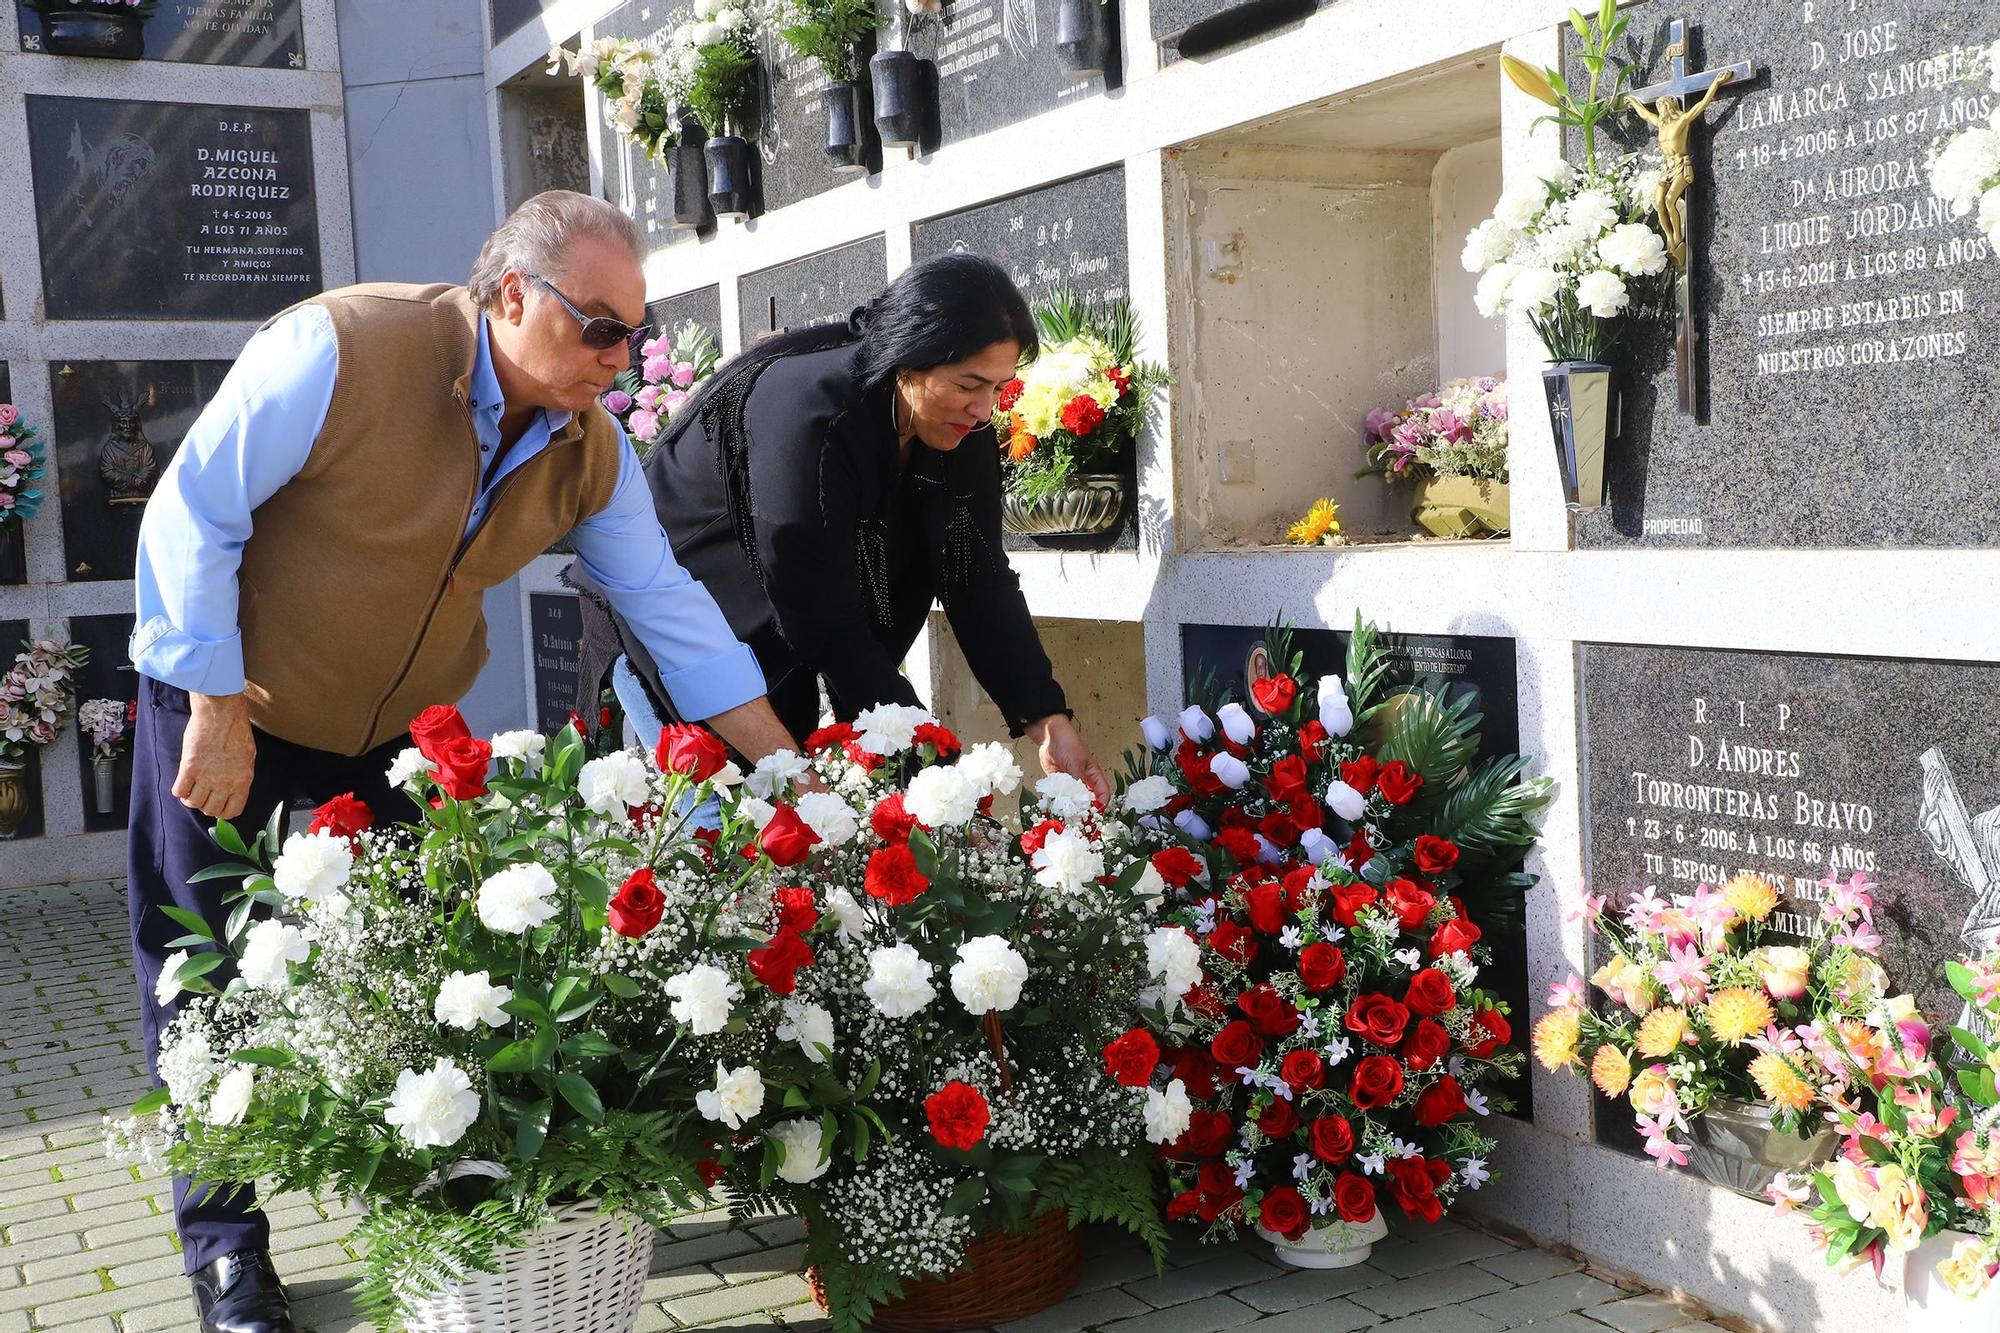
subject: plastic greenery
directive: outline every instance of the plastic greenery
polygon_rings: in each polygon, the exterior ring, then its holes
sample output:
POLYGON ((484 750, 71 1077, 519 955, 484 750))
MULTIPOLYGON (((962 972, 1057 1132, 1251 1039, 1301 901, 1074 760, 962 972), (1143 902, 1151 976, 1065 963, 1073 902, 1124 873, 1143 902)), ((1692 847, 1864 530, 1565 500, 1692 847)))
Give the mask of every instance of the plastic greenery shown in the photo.
POLYGON ((870 0, 781 0, 776 13, 776 30, 796 54, 816 62, 826 80, 851 83, 857 76, 856 51, 871 35, 885 25, 886 20, 870 0))

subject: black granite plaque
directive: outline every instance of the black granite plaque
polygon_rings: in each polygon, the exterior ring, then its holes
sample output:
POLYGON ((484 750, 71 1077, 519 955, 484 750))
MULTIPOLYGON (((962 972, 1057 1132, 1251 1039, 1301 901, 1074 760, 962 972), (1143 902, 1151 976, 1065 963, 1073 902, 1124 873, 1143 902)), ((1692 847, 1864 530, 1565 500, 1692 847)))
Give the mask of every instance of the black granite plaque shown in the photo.
MULTIPOLYGON (((640 146, 615 132, 603 113, 604 103, 600 98, 590 123, 603 167, 602 195, 640 223, 650 249, 715 234, 715 220, 705 210, 699 227, 675 223, 674 150, 667 150, 658 162, 650 160, 640 146)), ((595 38, 612 37, 639 41, 656 50, 662 48, 673 29, 688 18, 688 11, 663 0, 628 0, 592 25, 595 38)), ((690 117, 684 121, 681 158, 698 163, 703 135, 698 123, 690 117)), ((700 192, 705 198, 706 183, 698 171, 693 182, 683 186, 683 193, 700 192)))
POLYGON ((764 75, 760 85, 756 140, 764 209, 770 211, 795 203, 843 183, 881 170, 881 148, 872 126, 872 101, 868 98, 867 51, 858 60, 861 111, 858 123, 866 140, 865 168, 836 170, 825 151, 827 136, 825 94, 828 84, 816 62, 797 55, 780 37, 768 31, 760 38, 764 75))
POLYGON ((684 323, 692 321, 705 328, 719 340, 721 335, 721 315, 719 286, 712 285, 649 302, 646 308, 648 322, 652 324, 656 334, 671 336, 674 330, 684 323))
MULTIPOLYGON (((301 69, 305 67, 302 13, 304 0, 163 0, 144 28, 145 59, 206 64, 301 69)), ((41 20, 23 0, 15 0, 22 50, 43 51, 41 20)))
MULTIPOLYGON (((0 586, 26 583, 25 531, 23 522, 14 518, 0 523, 0 586)), ((11 393, 9 369, 6 363, 0 363, 0 402, 11 403, 11 393)), ((4 641, 0 641, 0 647, 4 647, 4 641)))
POLYGON ((492 37, 495 44, 523 28, 547 10, 554 7, 555 0, 489 0, 492 37))
POLYGON ((181 440, 215 392, 231 363, 224 361, 180 362, 70 362, 52 364, 49 383, 54 404, 52 451, 59 484, 68 576, 73 582, 132 579, 138 532, 147 497, 181 440))
POLYGON ((964 250, 988 255, 1002 263, 1032 301, 1065 284, 1092 304, 1106 304, 1127 296, 1128 276, 1124 167, 1120 165, 953 214, 918 222, 913 231, 913 256, 919 259, 947 251, 964 250))
MULTIPOLYGON (((1681 415, 1676 402, 1672 328, 1663 323, 1632 329, 1616 353, 1625 385, 1624 435, 1609 455, 1611 504, 1581 516, 1578 540, 1588 546, 1984 546, 2000 543, 2000 513, 1987 500, 2000 486, 2000 452, 1983 446, 1974 424, 2000 408, 2000 270, 1971 217, 1957 218, 1930 192, 1925 155, 1938 135, 1986 120, 1997 99, 1969 73, 1972 53, 2000 36, 2000 9, 1966 0, 1899 0, 1892 4, 1747 5, 1727 0, 1686 0, 1633 15, 1641 85, 1666 78, 1665 22, 1680 17, 1690 25, 1689 72, 1751 60, 1763 72, 1740 91, 1724 88, 1692 143, 1697 180, 1687 198, 1696 241, 1692 301, 1703 335, 1695 363, 1708 420, 1681 415)), ((1649 128, 1628 117, 1611 132, 1612 148, 1652 146, 1649 128)))
MULTIPOLYGON (((40 750, 31 746, 27 752, 23 783, 26 800, 26 811, 16 834, 17 838, 40 836, 44 828, 40 750)), ((30 628, 26 620, 0 620, 0 674, 12 668, 16 655, 25 650, 30 628)), ((0 848, 7 844, 0 840, 0 848)))
POLYGON ((1156 0, 1149 11, 1153 35, 1174 56, 1200 57, 1260 37, 1311 15, 1319 6, 1319 0, 1156 0))
MULTIPOLYGON (((101 697, 126 702, 138 699, 138 673, 129 660, 128 647, 135 617, 129 614, 71 617, 70 624, 71 641, 89 649, 90 659, 78 674, 77 705, 101 697)), ((129 728, 117 758, 110 763, 109 790, 100 793, 93 748, 80 722, 76 722, 79 736, 78 755, 85 826, 90 832, 124 828, 129 821, 132 772, 132 740, 129 728)))
MULTIPOLYGON (((939 123, 944 143, 957 143, 1103 91, 1107 83, 1101 76, 1074 80, 1061 68, 1056 47, 1059 0, 960 0, 945 7, 943 21, 913 36, 909 49, 937 66, 939 123)), ((1110 0, 1107 12, 1115 46, 1118 23, 1118 0, 1110 0)))
POLYGON ((51 319, 260 319, 321 289, 321 272, 307 111, 30 96, 27 100, 30 150, 47 312, 51 319))
POLYGON ((576 595, 568 593, 531 593, 530 614, 533 654, 532 665, 537 725, 545 734, 554 734, 567 724, 577 696, 582 616, 576 595))
POLYGON ((885 238, 880 234, 740 277, 738 281, 740 345, 746 347, 769 332, 849 318, 853 310, 877 294, 888 281, 885 238))

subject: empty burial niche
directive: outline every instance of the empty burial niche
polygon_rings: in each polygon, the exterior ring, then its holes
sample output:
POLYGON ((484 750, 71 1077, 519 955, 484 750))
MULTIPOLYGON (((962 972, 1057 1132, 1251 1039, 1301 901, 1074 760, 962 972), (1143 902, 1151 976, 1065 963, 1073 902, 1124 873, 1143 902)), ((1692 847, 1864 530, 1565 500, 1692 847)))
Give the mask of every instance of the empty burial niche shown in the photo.
MULTIPOLYGON (((1147 711, 1143 626, 1138 622, 1037 617, 1035 624, 1083 738, 1108 773, 1117 771, 1119 755, 1137 743, 1137 720, 1147 711)), ((1008 740, 1006 721, 978 682, 941 614, 931 619, 932 669, 930 707, 966 743, 1008 740)), ((1013 743, 1014 754, 1030 784, 1043 775, 1034 745, 1025 738, 1013 743)))

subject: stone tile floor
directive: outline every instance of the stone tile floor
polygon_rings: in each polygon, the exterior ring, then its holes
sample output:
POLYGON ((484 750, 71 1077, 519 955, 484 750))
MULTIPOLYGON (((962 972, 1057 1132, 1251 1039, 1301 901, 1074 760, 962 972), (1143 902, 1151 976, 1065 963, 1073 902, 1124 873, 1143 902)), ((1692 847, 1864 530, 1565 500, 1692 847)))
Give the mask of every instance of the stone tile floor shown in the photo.
MULTIPOLYGON (((171 1219, 166 1182, 107 1159, 101 1147, 101 1114, 124 1109, 144 1091, 122 883, 100 883, 0 892, 0 1333, 57 1328, 78 1333, 192 1333, 196 1328, 171 1219)), ((1082 1279, 1066 1303, 1011 1327, 1028 1333, 1117 1328, 1122 1333, 1201 1333, 1256 1324, 1258 1333, 1487 1333, 1531 1327, 1537 1333, 1699 1333, 1720 1328, 1701 1312, 1569 1258, 1452 1221, 1420 1231, 1399 1227, 1363 1267, 1326 1272, 1287 1271, 1254 1242, 1223 1248, 1178 1243, 1163 1274, 1121 1233, 1091 1234, 1082 1279)), ((798 1269, 802 1251, 799 1226, 789 1218, 735 1231, 719 1213, 680 1220, 656 1249, 639 1328, 823 1328, 798 1269)), ((344 1242, 352 1217, 294 1195, 270 1201, 276 1262, 293 1293, 303 1325, 327 1333, 363 1328, 348 1295, 355 1258, 344 1242)))

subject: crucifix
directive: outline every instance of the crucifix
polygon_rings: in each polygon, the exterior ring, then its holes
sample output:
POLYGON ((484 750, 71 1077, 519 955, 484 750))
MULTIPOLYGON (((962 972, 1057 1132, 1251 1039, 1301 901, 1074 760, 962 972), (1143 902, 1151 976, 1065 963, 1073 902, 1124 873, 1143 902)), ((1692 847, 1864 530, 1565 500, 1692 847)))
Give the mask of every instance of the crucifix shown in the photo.
POLYGON ((1656 210, 1675 270, 1677 402, 1682 414, 1699 417, 1695 356, 1699 334, 1692 306, 1692 285, 1695 260, 1691 218, 1685 195, 1697 178, 1689 146, 1690 134, 1725 84, 1743 85, 1760 73, 1751 61, 1690 74, 1687 67, 1688 41, 1686 22, 1676 18, 1669 25, 1669 76, 1665 81, 1630 92, 1632 110, 1656 129, 1665 172, 1655 193, 1656 210), (1684 107, 1684 97, 1701 95, 1693 105, 1684 107))

